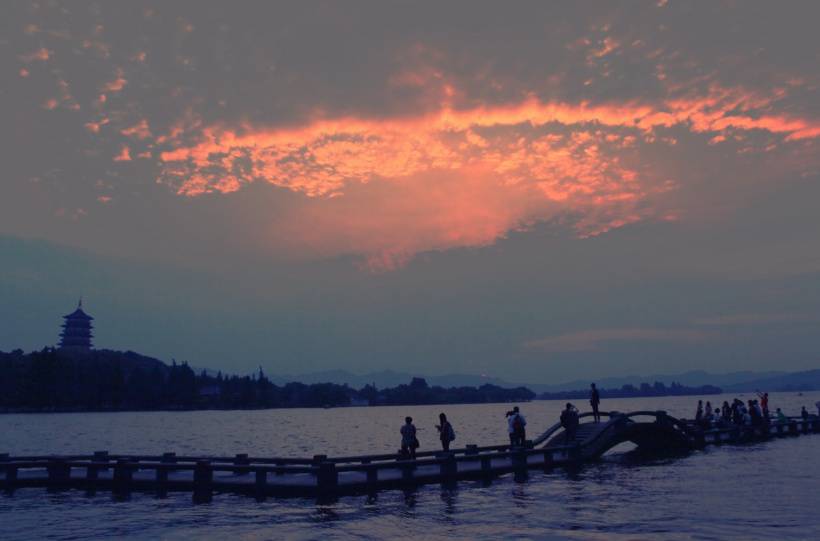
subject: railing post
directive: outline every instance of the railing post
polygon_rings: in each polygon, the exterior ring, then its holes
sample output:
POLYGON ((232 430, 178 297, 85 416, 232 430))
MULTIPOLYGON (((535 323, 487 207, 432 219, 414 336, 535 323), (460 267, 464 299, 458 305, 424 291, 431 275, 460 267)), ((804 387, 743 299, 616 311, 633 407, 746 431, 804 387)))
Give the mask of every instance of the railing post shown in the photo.
POLYGON ((552 451, 548 449, 543 449, 543 467, 544 471, 551 471, 554 466, 553 455, 552 451))
POLYGON ((491 456, 487 455, 482 455, 480 459, 481 461, 481 468, 482 476, 486 478, 492 477, 492 473, 491 456))
POLYGON ((465 454, 468 455, 477 455, 478 453, 478 449, 476 444, 468 444, 467 446, 466 444, 465 454))
MULTIPOLYGON (((238 466, 242 466, 249 465, 250 461, 247 453, 241 453, 235 455, 234 464, 238 466)), ((238 475, 247 475, 250 471, 250 469, 246 467, 238 469, 234 472, 238 475)))
MULTIPOLYGON (((274 464, 277 468, 283 468, 286 464, 282 461, 275 461, 274 464)), ((282 469, 279 469, 275 470, 275 475, 278 476, 284 475, 284 471, 280 470, 282 469)))
POLYGON ((797 423, 794 421, 790 421, 789 424, 789 433, 792 435, 796 435, 798 434, 797 423))
POLYGON ((193 497, 194 503, 209 503, 212 499, 212 492, 213 470, 209 460, 198 460, 194 470, 194 490, 193 497))
POLYGON ((369 491, 375 492, 377 488, 378 478, 378 470, 376 466, 368 465, 366 472, 366 479, 368 492, 369 491))
POLYGON ((266 486, 267 488, 267 470, 259 469, 255 471, 255 487, 256 497, 258 501, 264 499, 267 493, 266 486))
POLYGON ((317 486, 319 495, 326 496, 334 493, 338 486, 338 473, 335 463, 328 461, 323 461, 318 465, 317 474, 317 486))
POLYGON ((109 461, 109 451, 95 451, 93 454, 93 462, 108 463, 109 461))
POLYGON ((155 472, 156 488, 156 493, 157 497, 162 498, 166 498, 168 491, 168 469, 161 465, 156 468, 155 472))
POLYGON ((520 447, 512 450, 511 460, 514 473, 514 479, 517 481, 521 481, 526 479, 528 474, 527 467, 527 456, 525 448, 520 447))
MULTIPOLYGON (((11 478, 12 474, 14 476, 14 480, 16 480, 17 468, 10 466, 5 467, 6 475, 4 483, 6 487, 6 491, 11 492, 11 486, 13 482, 11 478)), ((9 453, 0 453, 0 463, 7 462, 9 461, 9 453)))
POLYGON ((414 477, 413 472, 415 468, 415 464, 410 461, 404 461, 401 465, 402 474, 402 478, 405 482, 409 482, 413 481, 414 477))
POLYGON ((163 463, 176 463, 177 461, 175 452, 165 452, 162 454, 161 461, 163 463))
POLYGON ((98 473, 100 469, 100 466, 93 462, 90 462, 86 468, 86 481, 89 487, 90 488, 96 485, 98 478, 98 473))
POLYGON ((524 448, 518 448, 512 450, 511 457, 513 468, 517 470, 526 469, 527 460, 524 448))
POLYGON ((133 477, 133 469, 131 463, 125 459, 118 459, 114 467, 113 482, 113 492, 118 495, 123 495, 129 492, 133 477))
POLYGON ((455 479, 457 474, 457 463, 455 458, 455 454, 451 452, 448 452, 444 454, 443 460, 440 464, 440 476, 446 481, 451 481, 455 479))
POLYGON ((70 477, 70 468, 63 459, 55 459, 50 461, 47 467, 49 486, 49 490, 61 488, 68 484, 70 477))
POLYGON ((18 468, 13 465, 7 465, 6 468, 5 487, 5 491, 10 494, 13 493, 17 481, 18 473, 18 468))

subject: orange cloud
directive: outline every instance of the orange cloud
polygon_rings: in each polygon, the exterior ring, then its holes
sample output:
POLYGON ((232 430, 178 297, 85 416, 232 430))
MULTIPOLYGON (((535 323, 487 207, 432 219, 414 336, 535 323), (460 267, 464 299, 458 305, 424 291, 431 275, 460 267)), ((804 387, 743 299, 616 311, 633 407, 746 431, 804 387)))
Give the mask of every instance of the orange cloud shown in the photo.
POLYGON ((121 69, 117 69, 117 73, 116 78, 103 85, 103 90, 109 92, 118 92, 122 90, 125 86, 127 84, 127 80, 123 76, 123 72, 121 69))
POLYGON ((651 217, 662 219, 670 213, 649 203, 655 198, 676 188, 674 181, 640 167, 634 152, 638 139, 674 146, 678 139, 656 133, 679 125, 716 143, 729 132, 760 130, 782 136, 781 142, 820 136, 820 122, 770 113, 774 99, 737 89, 711 88, 705 96, 684 95, 656 104, 633 102, 603 104, 527 101, 516 104, 457 109, 447 106, 428 114, 397 118, 318 118, 295 127, 271 128, 252 126, 203 125, 191 117, 154 141, 168 149, 159 153, 161 172, 158 180, 174 187, 179 194, 192 197, 208 193, 231 193, 252 182, 264 182, 322 200, 302 211, 312 216, 308 222, 293 216, 290 222, 311 227, 289 228, 291 239, 322 252, 345 251, 366 255, 370 265, 389 268, 422 251, 489 244, 512 230, 563 214, 574 215, 573 225, 582 236, 594 235, 651 217))
POLYGON ((146 119, 142 119, 136 124, 130 127, 121 130, 121 134, 126 136, 131 137, 142 140, 150 138, 152 134, 151 133, 148 123, 146 119))
POLYGON ((103 118, 98 121, 91 121, 86 123, 85 128, 89 131, 93 133, 99 133, 101 127, 109 123, 110 120, 107 118, 103 118))
POLYGON ((128 161, 132 160, 129 147, 124 145, 121 148, 120 153, 113 158, 113 161, 117 162, 128 161))
POLYGON ((21 60, 28 63, 35 61, 41 61, 45 62, 50 58, 53 53, 49 50, 43 47, 42 47, 32 52, 20 56, 21 60))

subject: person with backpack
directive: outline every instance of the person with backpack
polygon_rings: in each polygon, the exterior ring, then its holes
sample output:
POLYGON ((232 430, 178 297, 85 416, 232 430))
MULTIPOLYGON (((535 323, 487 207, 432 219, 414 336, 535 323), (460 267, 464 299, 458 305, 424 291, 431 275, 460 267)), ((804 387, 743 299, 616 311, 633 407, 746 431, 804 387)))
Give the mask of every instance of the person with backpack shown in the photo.
POLYGON ((404 457, 408 457, 414 461, 416 458, 416 450, 419 446, 419 442, 416 436, 416 427, 412 424, 413 419, 409 416, 405 418, 405 424, 402 426, 400 431, 402 436, 401 449, 401 453, 404 457))
POLYGON ((511 446, 524 446, 524 442, 526 441, 526 419, 520 412, 518 406, 515 406, 512 411, 507 413, 508 429, 511 446))
POLYGON ((436 425, 439 435, 443 451, 449 451, 450 443, 455 440, 455 432, 451 424, 447 419, 445 413, 440 413, 439 417, 440 421, 440 425, 436 425))
POLYGON ((593 416, 595 424, 600 422, 599 403, 600 405, 600 395, 596 387, 596 383, 591 383, 590 400, 590 404, 592 408, 593 416))
POLYGON ((571 403, 567 403, 565 408, 562 412, 560 418, 560 422, 565 431, 565 441, 567 446, 574 441, 579 423, 579 417, 576 409, 571 403))

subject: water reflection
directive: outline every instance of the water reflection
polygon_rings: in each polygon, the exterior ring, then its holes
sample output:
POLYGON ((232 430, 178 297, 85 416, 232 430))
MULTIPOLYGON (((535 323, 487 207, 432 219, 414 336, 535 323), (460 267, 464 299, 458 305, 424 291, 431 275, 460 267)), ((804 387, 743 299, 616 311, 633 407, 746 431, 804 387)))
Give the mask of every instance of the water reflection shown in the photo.
POLYGON ((458 491, 457 489, 451 489, 443 488, 440 493, 440 500, 444 503, 444 507, 443 512, 447 515, 454 515, 456 512, 456 503, 457 499, 458 491))

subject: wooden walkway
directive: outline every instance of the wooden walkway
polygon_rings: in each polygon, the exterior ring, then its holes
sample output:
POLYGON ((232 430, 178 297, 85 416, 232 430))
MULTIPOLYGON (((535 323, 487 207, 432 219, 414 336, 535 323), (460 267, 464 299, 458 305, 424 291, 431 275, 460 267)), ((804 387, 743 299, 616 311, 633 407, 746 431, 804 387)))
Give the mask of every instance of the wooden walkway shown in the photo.
POLYGON ((10 456, 0 453, 0 489, 10 493, 21 487, 44 487, 50 490, 79 489, 92 493, 99 490, 110 491, 117 497, 126 497, 133 491, 153 493, 162 498, 172 491, 191 492, 195 502, 209 502, 214 493, 242 493, 261 499, 272 497, 332 498, 346 494, 374 493, 382 490, 436 483, 452 483, 467 479, 488 480, 512 472, 518 478, 526 478, 528 470, 572 466, 596 459, 609 449, 625 441, 631 441, 652 451, 687 450, 714 444, 738 443, 820 432, 820 418, 813 417, 807 421, 794 417, 784 424, 774 424, 757 428, 737 427, 701 431, 662 412, 635 412, 627 414, 601 413, 608 420, 600 423, 582 423, 569 446, 559 424, 555 425, 522 448, 504 445, 485 447, 470 446, 446 452, 419 452, 416 460, 402 460, 395 454, 330 457, 319 455, 309 458, 263 458, 239 454, 232 457, 177 456, 173 453, 158 455, 117 455, 102 451, 89 455, 45 456, 10 456))

